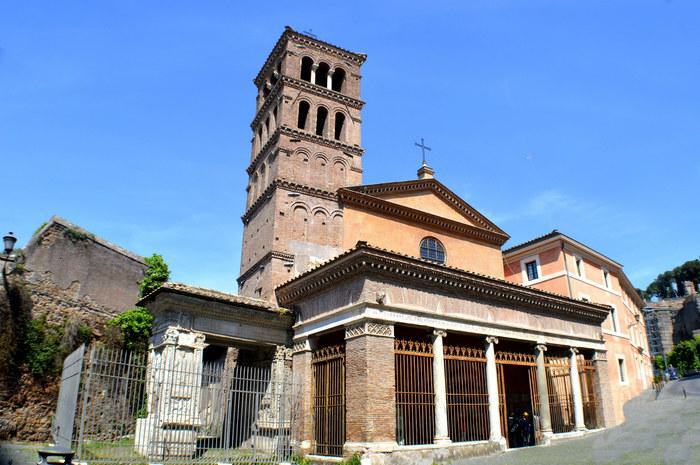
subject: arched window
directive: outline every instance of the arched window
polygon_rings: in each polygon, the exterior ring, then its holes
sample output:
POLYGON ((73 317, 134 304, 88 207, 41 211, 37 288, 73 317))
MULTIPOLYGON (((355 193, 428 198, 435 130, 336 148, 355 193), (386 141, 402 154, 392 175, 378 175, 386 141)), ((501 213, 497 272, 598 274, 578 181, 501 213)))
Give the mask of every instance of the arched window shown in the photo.
POLYGON ((305 80, 303 81, 311 82, 311 72, 313 64, 313 60, 309 57, 302 57, 300 79, 305 80))
POLYGON ((345 115, 338 111, 335 115, 335 123, 334 138, 337 140, 344 140, 344 133, 345 115))
POLYGON ((299 104, 298 120, 297 127, 300 129, 306 129, 309 110, 310 110, 310 104, 305 101, 301 101, 299 104))
POLYGON ((443 246, 440 241, 432 237, 426 237, 421 241, 420 246, 420 254, 421 258, 432 261, 437 263, 444 264, 445 262, 445 251, 443 246))
POLYGON ((336 68, 332 76, 332 90, 337 92, 341 92, 345 78, 345 71, 341 68, 336 68))
POLYGON ((327 87, 328 74, 330 70, 329 64, 324 63, 320 63, 316 71, 316 80, 315 84, 323 87, 327 87))
POLYGON ((316 128, 316 135, 323 136, 325 135, 327 119, 328 119, 328 110, 324 107, 319 107, 317 111, 316 128))

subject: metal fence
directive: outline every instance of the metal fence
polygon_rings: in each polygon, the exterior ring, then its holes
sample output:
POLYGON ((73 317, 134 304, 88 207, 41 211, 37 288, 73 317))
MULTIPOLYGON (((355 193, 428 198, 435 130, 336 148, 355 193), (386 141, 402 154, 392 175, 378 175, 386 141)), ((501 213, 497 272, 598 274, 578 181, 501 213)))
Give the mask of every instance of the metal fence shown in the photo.
MULTIPOLYGON (((132 464, 159 463, 163 464, 278 463, 289 460, 291 453, 291 428, 298 413, 296 395, 289 367, 277 361, 255 366, 247 366, 229 361, 199 363, 149 358, 145 355, 96 346, 84 359, 79 371, 80 387, 76 394, 78 408, 58 407, 56 423, 66 424, 66 418, 75 417, 71 446, 77 453, 77 461, 89 463, 132 464)), ((76 365, 73 360, 73 378, 76 365)))

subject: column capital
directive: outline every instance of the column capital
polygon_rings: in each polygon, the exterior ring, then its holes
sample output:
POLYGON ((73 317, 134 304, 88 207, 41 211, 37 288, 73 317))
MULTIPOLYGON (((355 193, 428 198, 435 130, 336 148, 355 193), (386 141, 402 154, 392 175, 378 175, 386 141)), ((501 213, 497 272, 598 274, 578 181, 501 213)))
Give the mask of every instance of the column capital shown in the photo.
POLYGON ((535 347, 535 349, 539 352, 546 352, 548 349, 546 345, 544 344, 537 344, 535 347))
POLYGON ((447 331, 443 329, 434 329, 433 332, 433 336, 440 337, 446 337, 447 335, 447 331))
POLYGON ((579 352, 578 348, 572 347, 568 350, 570 350, 572 356, 574 356, 579 353, 579 352))
POLYGON ((362 321, 358 323, 351 324, 345 327, 345 338, 346 340, 361 336, 367 335, 392 338, 394 337, 394 325, 390 323, 371 321, 362 321))
POLYGON ((314 63, 311 65, 311 69, 315 71, 316 70, 318 69, 319 65, 318 63, 314 63))
POLYGON ((494 336, 488 336, 485 338, 485 342, 488 344, 498 344, 499 342, 498 338, 494 336))
POLYGON ((305 352, 310 352, 313 350, 311 338, 305 338, 294 342, 292 350, 292 354, 300 353, 305 352))

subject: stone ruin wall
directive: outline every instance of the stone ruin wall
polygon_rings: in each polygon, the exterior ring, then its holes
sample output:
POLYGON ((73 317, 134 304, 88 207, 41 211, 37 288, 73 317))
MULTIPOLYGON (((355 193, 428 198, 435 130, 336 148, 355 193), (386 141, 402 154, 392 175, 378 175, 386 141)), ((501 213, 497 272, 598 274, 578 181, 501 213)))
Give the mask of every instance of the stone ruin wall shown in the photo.
MULTIPOLYGON (((32 304, 31 318, 37 319, 45 315, 48 323, 60 325, 71 324, 89 326, 94 338, 98 340, 104 336, 104 324, 114 316, 134 306, 139 297, 138 282, 142 279, 146 266, 142 259, 100 240, 85 231, 52 221, 33 237, 21 253, 18 261, 23 272, 21 276, 30 292, 32 304)), ((46 441, 50 438, 51 419, 55 411, 61 376, 41 379, 36 378, 25 370, 11 375, 0 388, 0 440, 46 441)))

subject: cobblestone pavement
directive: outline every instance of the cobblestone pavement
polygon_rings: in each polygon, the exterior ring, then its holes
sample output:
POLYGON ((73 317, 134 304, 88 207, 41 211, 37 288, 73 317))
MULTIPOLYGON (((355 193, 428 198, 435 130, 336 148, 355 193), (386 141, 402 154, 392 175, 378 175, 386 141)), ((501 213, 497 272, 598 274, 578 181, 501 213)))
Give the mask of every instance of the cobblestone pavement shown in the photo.
POLYGON ((621 465, 700 464, 700 377, 695 379, 675 381, 666 386, 656 401, 652 392, 648 392, 629 402, 625 407, 626 422, 617 427, 591 434, 587 437, 565 440, 548 447, 537 447, 513 450, 494 456, 464 460, 451 465, 590 465, 621 465), (683 393, 683 387, 686 391, 687 399, 683 393))

